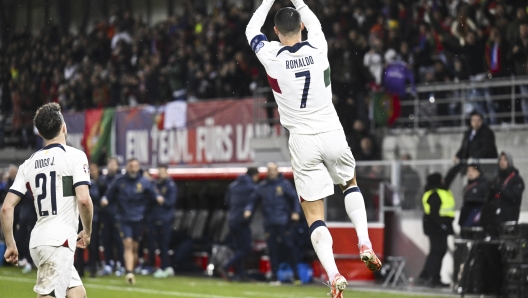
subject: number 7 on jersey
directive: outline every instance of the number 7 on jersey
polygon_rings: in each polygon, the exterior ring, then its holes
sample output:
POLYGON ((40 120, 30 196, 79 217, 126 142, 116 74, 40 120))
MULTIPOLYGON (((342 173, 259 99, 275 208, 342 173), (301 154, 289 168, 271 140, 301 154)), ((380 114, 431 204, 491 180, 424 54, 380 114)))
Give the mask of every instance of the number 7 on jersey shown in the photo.
POLYGON ((301 72, 295 73, 296 78, 303 77, 305 77, 305 82, 302 96, 300 108, 305 108, 306 106, 307 99, 310 86, 311 77, 310 75, 310 71, 303 71, 301 72))

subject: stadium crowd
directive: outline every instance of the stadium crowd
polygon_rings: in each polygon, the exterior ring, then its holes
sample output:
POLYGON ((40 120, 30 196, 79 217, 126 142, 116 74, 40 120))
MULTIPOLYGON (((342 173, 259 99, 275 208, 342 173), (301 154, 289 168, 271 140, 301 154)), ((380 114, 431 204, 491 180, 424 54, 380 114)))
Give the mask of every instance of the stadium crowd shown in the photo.
MULTIPOLYGON (((25 130, 30 134, 32 129, 30 120, 37 106, 47 102, 59 102, 64 110, 83 110, 88 108, 143 104, 158 104, 177 99, 241 98, 250 96, 257 86, 267 86, 265 73, 248 46, 243 33, 253 10, 253 0, 238 6, 217 0, 209 14, 189 1, 181 8, 180 13, 154 25, 149 25, 140 17, 127 12, 115 11, 109 19, 96 22, 90 31, 63 35, 56 25, 51 24, 32 34, 16 32, 0 50, 0 110, 3 116, 13 112, 13 134, 25 130)), ((355 120, 359 119, 368 124, 369 91, 381 86, 405 100, 408 96, 405 91, 405 83, 457 82, 470 79, 479 80, 495 77, 527 74, 528 42, 528 26, 525 1, 472 1, 450 0, 446 1, 376 0, 365 2, 356 0, 342 1, 320 1, 310 0, 308 4, 318 15, 328 40, 335 103, 347 135, 352 134, 355 120)), ((277 40, 273 30, 273 15, 279 8, 291 3, 277 1, 268 17, 263 32, 271 39, 277 40)), ((496 103, 476 106, 481 113, 488 112, 493 113, 508 109, 507 105, 496 103)), ((461 108, 455 105, 440 107, 437 113, 444 115, 461 108)), ((522 102, 523 111, 528 111, 528 99, 522 102)), ((519 91, 528 93, 526 86, 519 91)))

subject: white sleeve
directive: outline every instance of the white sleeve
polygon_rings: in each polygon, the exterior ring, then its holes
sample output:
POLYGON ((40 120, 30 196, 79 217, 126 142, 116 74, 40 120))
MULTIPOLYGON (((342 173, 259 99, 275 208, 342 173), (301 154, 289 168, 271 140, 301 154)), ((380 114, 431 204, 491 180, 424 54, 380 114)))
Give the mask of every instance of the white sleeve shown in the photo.
POLYGON ((13 193, 20 197, 23 197, 27 191, 26 183, 27 183, 25 176, 25 163, 23 163, 19 168, 17 172, 17 174, 13 184, 12 185, 9 190, 9 192, 13 193))
POLYGON ((86 185, 91 186, 90 178, 89 165, 87 158, 85 153, 79 151, 76 158, 73 162, 72 174, 73 176, 73 186, 74 188, 80 185, 86 185))
POLYGON ((317 40, 326 43, 326 42, 320 21, 318 19, 316 16, 304 2, 303 0, 292 0, 292 2, 301 16, 301 19, 308 32, 308 40, 317 40))
POLYGON ((268 42, 267 37, 261 33, 261 29, 265 21, 270 9, 274 2, 274 0, 263 0, 261 5, 255 12, 249 22, 246 29, 246 36, 249 43, 253 51, 256 53, 264 46, 264 42, 268 42))

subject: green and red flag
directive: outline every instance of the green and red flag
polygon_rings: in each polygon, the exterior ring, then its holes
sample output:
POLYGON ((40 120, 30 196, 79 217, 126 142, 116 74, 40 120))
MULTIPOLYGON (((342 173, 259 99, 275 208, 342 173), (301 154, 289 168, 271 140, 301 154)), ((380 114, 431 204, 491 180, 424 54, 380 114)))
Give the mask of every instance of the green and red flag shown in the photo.
POLYGON ((99 162, 104 155, 108 156, 112 156, 112 145, 111 143, 113 130, 115 109, 113 108, 106 109, 95 109, 87 110, 85 114, 85 126, 82 144, 90 161, 99 162))
POLYGON ((375 92, 373 95, 373 108, 374 120, 377 126, 391 126, 401 114, 401 109, 399 97, 396 95, 392 95, 385 92, 375 92))

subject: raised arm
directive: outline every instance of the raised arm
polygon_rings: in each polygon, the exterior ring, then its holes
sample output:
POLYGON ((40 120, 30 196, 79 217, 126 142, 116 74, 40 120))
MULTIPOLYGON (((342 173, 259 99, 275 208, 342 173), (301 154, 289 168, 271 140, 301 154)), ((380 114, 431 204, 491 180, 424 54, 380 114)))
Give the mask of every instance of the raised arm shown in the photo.
POLYGON ((261 29, 272 6, 275 0, 263 0, 261 5, 255 12, 249 22, 246 29, 246 36, 249 43, 255 53, 256 49, 259 43, 263 41, 268 41, 265 35, 261 33, 261 29))
POLYGON ((295 7, 300 14, 301 15, 301 19, 308 32, 308 39, 312 39, 318 36, 324 37, 321 24, 317 17, 311 10, 304 2, 303 0, 292 0, 292 2, 295 7))

